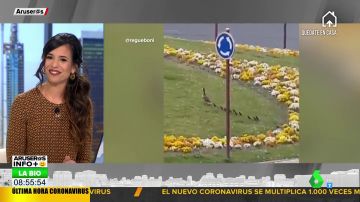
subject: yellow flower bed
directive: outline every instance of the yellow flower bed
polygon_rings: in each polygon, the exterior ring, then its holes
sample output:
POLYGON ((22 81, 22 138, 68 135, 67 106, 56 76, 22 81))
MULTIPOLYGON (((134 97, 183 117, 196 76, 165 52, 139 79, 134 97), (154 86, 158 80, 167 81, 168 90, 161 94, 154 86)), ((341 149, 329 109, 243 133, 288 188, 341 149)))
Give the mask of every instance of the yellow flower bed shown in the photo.
MULTIPOLYGON (((298 57, 299 55, 299 51, 295 50, 287 49, 273 48, 269 48, 258 46, 251 45, 247 44, 237 44, 235 45, 236 49, 247 51, 254 51, 263 53, 267 53, 267 54, 272 56, 275 57, 289 56, 298 57)), ((214 44, 214 42, 212 41, 204 41, 205 43, 214 44)))
MULTIPOLYGON (((249 146, 273 146, 277 144, 292 144, 299 141, 299 90, 299 73, 297 69, 285 66, 275 65, 271 66, 265 63, 261 63, 257 61, 252 61, 233 59, 231 61, 231 70, 232 78, 248 82, 254 82, 254 85, 258 85, 263 88, 268 90, 280 102, 282 102, 289 107, 289 122, 280 127, 268 132, 266 135, 262 134, 253 135, 243 134, 233 137, 230 141, 230 146, 236 148, 248 148, 249 146)), ((175 57, 181 62, 204 67, 216 73, 221 77, 225 77, 225 61, 217 57, 216 53, 211 53, 206 55, 189 50, 172 48, 168 45, 164 45, 164 57, 175 57)), ((164 135, 164 151, 170 151, 188 153, 201 148, 221 148, 226 147, 226 137, 222 137, 213 136, 210 138, 202 139, 198 137, 190 137, 170 135, 164 135)), ((275 49, 268 49, 256 46, 242 45, 237 45, 238 48, 260 51, 264 51, 273 54, 299 56, 298 51, 275 49)))
MULTIPOLYGON (((226 137, 222 137, 214 136, 210 138, 202 139, 198 137, 193 137, 183 138, 177 137, 174 135, 164 135, 164 151, 169 151, 178 152, 189 153, 195 150, 198 150, 202 148, 219 148, 227 147, 226 141, 226 137)), ((295 133, 296 132, 290 130, 286 133, 285 130, 278 134, 274 137, 270 136, 267 136, 263 134, 255 135, 248 135, 246 134, 242 136, 235 136, 231 138, 230 142, 230 146, 233 148, 245 149, 246 145, 253 146, 257 146, 268 145, 269 143, 278 144, 292 144, 299 141, 299 134, 295 133), (272 137, 269 139, 266 137, 272 137)))

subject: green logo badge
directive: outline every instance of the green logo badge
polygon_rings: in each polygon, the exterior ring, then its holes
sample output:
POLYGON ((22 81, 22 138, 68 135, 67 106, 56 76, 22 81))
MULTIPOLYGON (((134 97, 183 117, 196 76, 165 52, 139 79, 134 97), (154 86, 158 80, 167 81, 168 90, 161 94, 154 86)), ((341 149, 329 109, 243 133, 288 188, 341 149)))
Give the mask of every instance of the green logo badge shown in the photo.
POLYGON ((324 180, 320 174, 320 170, 314 170, 314 171, 311 178, 310 178, 309 182, 313 189, 314 188, 321 188, 324 182, 324 180))

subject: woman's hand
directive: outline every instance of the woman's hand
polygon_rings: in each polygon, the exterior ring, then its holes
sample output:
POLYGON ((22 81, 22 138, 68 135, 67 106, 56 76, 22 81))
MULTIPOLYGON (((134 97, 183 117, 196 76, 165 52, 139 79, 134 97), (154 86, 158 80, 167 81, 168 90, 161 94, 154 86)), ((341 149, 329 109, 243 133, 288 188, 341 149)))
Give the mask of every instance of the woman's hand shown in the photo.
POLYGON ((63 163, 70 164, 75 164, 77 163, 73 160, 71 160, 70 156, 65 156, 65 160, 64 158, 63 163))

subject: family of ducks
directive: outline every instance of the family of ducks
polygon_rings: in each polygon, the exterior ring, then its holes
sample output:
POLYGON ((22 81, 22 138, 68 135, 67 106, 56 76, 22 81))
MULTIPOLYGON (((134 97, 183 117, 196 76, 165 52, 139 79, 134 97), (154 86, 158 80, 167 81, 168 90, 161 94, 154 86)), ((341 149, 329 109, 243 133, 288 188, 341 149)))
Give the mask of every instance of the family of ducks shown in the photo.
MULTIPOLYGON (((205 104, 209 106, 214 106, 212 107, 218 108, 225 112, 227 111, 226 107, 225 107, 218 105, 217 105, 211 101, 209 97, 206 95, 206 91, 205 88, 202 88, 203 93, 202 94, 202 98, 205 104)), ((244 115, 239 111, 234 110, 236 109, 229 109, 230 111, 230 113, 234 114, 236 116, 240 116, 244 115)), ((247 118, 250 120, 258 121, 260 120, 258 116, 249 116, 248 114, 247 118)))

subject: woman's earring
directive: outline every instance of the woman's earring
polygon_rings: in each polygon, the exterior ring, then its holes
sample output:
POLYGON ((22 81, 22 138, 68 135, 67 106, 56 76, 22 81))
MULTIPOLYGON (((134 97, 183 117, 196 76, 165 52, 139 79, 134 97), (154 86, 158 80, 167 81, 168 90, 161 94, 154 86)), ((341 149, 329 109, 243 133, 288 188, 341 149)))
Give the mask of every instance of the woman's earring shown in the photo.
POLYGON ((45 74, 45 67, 42 67, 41 72, 43 74, 45 74))
POLYGON ((71 73, 70 75, 70 79, 73 80, 77 77, 76 76, 75 73, 71 73))

